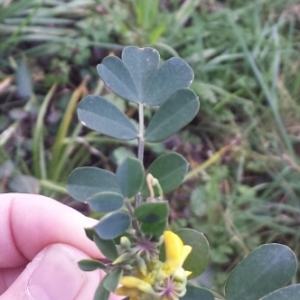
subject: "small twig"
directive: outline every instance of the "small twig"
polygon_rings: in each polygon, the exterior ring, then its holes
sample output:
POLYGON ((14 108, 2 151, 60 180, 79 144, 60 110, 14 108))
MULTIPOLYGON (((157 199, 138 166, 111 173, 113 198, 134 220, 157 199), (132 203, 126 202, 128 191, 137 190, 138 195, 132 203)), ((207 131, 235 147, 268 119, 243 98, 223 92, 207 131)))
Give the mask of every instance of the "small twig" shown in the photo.
POLYGON ((143 164, 144 152, 144 109, 143 104, 139 103, 138 105, 139 119, 139 125, 138 142, 138 158, 143 164))
POLYGON ((124 200, 126 201, 124 202, 132 219, 132 227, 135 229, 138 236, 143 236, 142 232, 141 231, 140 226, 134 215, 134 209, 131 204, 128 200, 124 200))
MULTIPOLYGON (((144 151, 145 142, 144 139, 144 107, 142 103, 139 103, 138 105, 139 119, 139 124, 138 143, 138 158, 142 163, 143 165, 144 151)), ((136 207, 140 205, 141 199, 141 195, 142 194, 138 193, 135 198, 135 205, 136 207)))
POLYGON ((197 176, 203 171, 212 165, 217 162, 222 158, 225 153, 232 149, 233 145, 230 144, 222 148, 211 157, 208 159, 203 163, 194 169, 189 172, 184 179, 184 183, 185 182, 189 180, 192 179, 197 176))

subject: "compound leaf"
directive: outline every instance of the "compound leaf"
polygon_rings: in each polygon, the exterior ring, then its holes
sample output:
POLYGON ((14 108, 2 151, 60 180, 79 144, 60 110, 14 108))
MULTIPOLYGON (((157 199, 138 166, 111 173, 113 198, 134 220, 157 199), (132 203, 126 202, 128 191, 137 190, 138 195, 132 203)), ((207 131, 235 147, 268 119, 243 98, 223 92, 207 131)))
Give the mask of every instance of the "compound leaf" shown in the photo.
POLYGON ((199 107, 199 102, 197 97, 194 92, 188 89, 180 89, 173 94, 159 109, 155 114, 151 120, 145 133, 145 140, 148 142, 157 142, 162 141, 166 139, 174 134, 187 124, 194 118, 198 111, 199 107))
POLYGON ((173 94, 179 89, 188 88, 192 82, 193 78, 193 71, 190 67, 185 61, 180 58, 175 57, 168 60, 159 68, 157 72, 153 77, 152 81, 149 84, 146 93, 147 97, 143 101, 146 105, 151 106, 157 106, 161 105, 173 94))
POLYGON ((110 296, 110 292, 106 289, 105 290, 104 283, 104 279, 105 279, 107 275, 106 275, 102 281, 101 281, 96 290, 93 300, 108 300, 110 296))
POLYGON ((140 102, 148 106, 158 106, 162 104, 173 94, 179 89, 188 88, 192 82, 193 78, 193 71, 185 61, 177 57, 169 59, 159 67, 159 54, 154 48, 141 48, 130 46, 124 48, 122 55, 122 60, 115 56, 110 56, 104 59, 97 67, 99 75, 108 87, 114 92, 125 99, 136 103, 140 102))
POLYGON ((125 47, 122 53, 122 59, 125 65, 129 71, 134 81, 140 103, 148 96, 145 93, 150 82, 157 71, 159 66, 159 53, 155 49, 146 47, 144 48, 140 48, 132 46, 128 46, 130 47, 125 47))
POLYGON ((192 248, 192 250, 185 261, 183 267, 184 269, 192 272, 188 279, 194 278, 202 274, 205 270, 208 263, 209 257, 209 244, 207 240, 204 235, 196 230, 192 229, 180 229, 175 232, 182 240, 185 245, 190 245, 192 248))
POLYGON ((132 77, 130 73, 124 64, 121 59, 115 56, 107 56, 102 62, 102 63, 97 66, 98 73, 101 78, 110 89, 117 94, 123 98, 130 101, 137 103, 139 99, 138 100, 138 95, 136 87, 132 77))
POLYGON ((296 284, 294 285, 288 286, 275 291, 268 295, 260 299, 261 300, 299 300, 300 298, 300 284, 296 284))
POLYGON ((114 261, 118 256, 118 252, 114 241, 112 240, 105 240, 101 239, 98 235, 94 233, 93 239, 98 248, 104 256, 112 261, 114 261))
POLYGON ((119 283, 121 277, 123 273, 122 269, 116 269, 106 275, 103 281, 104 281, 104 287, 111 292, 114 292, 116 289, 119 283))
MULTIPOLYGON (((188 162, 180 155, 176 153, 168 153, 160 156, 151 164, 149 168, 147 173, 152 175, 157 178, 162 189, 165 194, 170 192, 177 188, 181 184, 188 169, 188 162)), ((146 182, 144 182, 142 192, 143 196, 149 196, 149 193, 146 182)), ((159 196, 155 188, 156 196, 159 196)))
POLYGON ((100 212, 109 212, 117 210, 123 206, 124 199, 122 195, 118 193, 112 192, 102 192, 94 195, 90 198, 87 200, 90 207, 93 211, 100 212))
POLYGON ((226 299, 231 300, 257 300, 264 296, 265 296, 283 286, 293 278, 297 268, 297 261, 295 255, 291 249, 284 245, 276 244, 267 244, 259 247, 251 253, 237 265, 237 266, 230 274, 225 287, 226 299))
POLYGON ((188 284, 186 287, 187 289, 186 294, 182 297, 179 299, 184 300, 194 300, 198 299, 205 300, 213 300, 215 299, 213 295, 210 291, 206 289, 201 287, 188 284))
POLYGON ((126 231, 129 227, 131 223, 131 219, 128 213, 121 211, 117 211, 108 214, 104 216, 94 228, 95 231, 100 238, 104 240, 111 240, 119 236, 126 231))
POLYGON ((168 218, 169 210, 168 205, 166 201, 160 201, 162 202, 143 203, 136 208, 134 214, 135 216, 140 222, 149 224, 158 223, 164 221, 168 218))
POLYGON ((137 129, 126 115, 122 112, 115 106, 111 103, 105 99, 99 96, 94 95, 90 95, 86 97, 79 103, 77 111, 79 120, 86 126, 92 129, 104 134, 118 139, 125 140, 134 140, 137 136, 137 129))
POLYGON ((82 202, 86 202, 90 198, 99 193, 108 191, 117 193, 121 193, 120 189, 117 183, 116 176, 115 174, 109 171, 94 167, 81 167, 72 171, 69 176, 67 183, 67 188, 70 195, 75 199, 82 202))
POLYGON ((116 174, 118 183, 121 189, 123 196, 127 198, 131 198, 132 197, 138 193, 142 185, 144 176, 144 171, 142 163, 137 159, 128 157, 121 164, 118 168, 116 174))
POLYGON ((105 264, 97 260, 85 259, 78 262, 78 264, 79 268, 84 271, 93 271, 98 269, 102 269, 105 270, 106 268, 105 264))

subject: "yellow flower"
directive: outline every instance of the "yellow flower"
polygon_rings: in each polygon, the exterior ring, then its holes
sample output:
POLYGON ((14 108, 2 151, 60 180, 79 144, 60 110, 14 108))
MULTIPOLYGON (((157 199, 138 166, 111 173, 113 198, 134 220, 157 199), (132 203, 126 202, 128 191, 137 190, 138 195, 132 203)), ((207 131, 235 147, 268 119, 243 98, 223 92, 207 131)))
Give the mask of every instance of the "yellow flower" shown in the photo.
POLYGON ((136 288, 128 288, 124 286, 120 287, 115 291, 115 294, 120 296, 124 296, 131 297, 128 299, 133 300, 139 300, 143 293, 136 288))
POLYGON ((182 266, 185 260, 193 248, 183 243, 179 236, 170 231, 165 231, 163 235, 164 239, 166 259, 164 263, 157 259, 153 259, 146 265, 146 269, 141 272, 138 267, 133 275, 135 276, 123 276, 120 281, 121 286, 116 290, 116 294, 119 295, 128 296, 130 300, 147 299, 149 295, 152 299, 164 299, 162 300, 178 299, 185 294, 186 289, 185 289, 187 278, 191 273, 191 272, 184 270, 182 266))
POLYGON ((143 280, 133 276, 123 276, 120 281, 120 282, 123 286, 118 288, 115 293, 118 295, 125 296, 129 296, 131 300, 135 300, 140 299, 141 296, 145 293, 145 294, 149 294, 154 293, 154 291, 151 285, 147 282, 143 280))
POLYGON ((128 288, 136 288, 141 291, 146 293, 150 293, 154 291, 153 290, 150 284, 147 282, 143 280, 133 276, 123 276, 120 281, 120 283, 124 286, 128 288))
MULTIPOLYGON (((163 270, 169 275, 173 274, 181 268, 185 260, 190 253, 193 247, 186 245, 185 246, 179 236, 174 233, 170 231, 165 231, 164 234, 164 242, 165 246, 166 260, 163 266, 163 270)), ((189 273, 187 276, 191 273, 189 271, 189 273)))

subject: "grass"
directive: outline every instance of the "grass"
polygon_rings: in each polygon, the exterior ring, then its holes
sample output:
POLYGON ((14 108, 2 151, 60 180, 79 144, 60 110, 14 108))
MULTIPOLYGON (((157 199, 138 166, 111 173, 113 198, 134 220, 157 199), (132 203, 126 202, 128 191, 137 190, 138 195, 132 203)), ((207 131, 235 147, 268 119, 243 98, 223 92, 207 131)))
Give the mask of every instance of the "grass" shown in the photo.
POLYGON ((114 170, 116 162, 133 150, 133 144, 117 144, 111 139, 84 130, 74 117, 76 104, 85 93, 105 94, 130 116, 135 116, 136 112, 108 92, 97 78, 94 67, 105 56, 111 52, 118 54, 125 44, 156 47, 161 53, 163 59, 179 55, 191 65, 195 73, 195 80, 192 87, 198 95, 201 103, 200 113, 181 134, 161 145, 154 146, 148 145, 145 161, 149 161, 167 148, 183 153, 190 162, 191 168, 181 188, 169 196, 172 209, 172 224, 174 228, 188 225, 203 231, 208 238, 212 248, 211 261, 215 276, 210 283, 221 294, 224 278, 243 256, 262 243, 277 242, 289 245, 299 257, 300 190, 299 133, 300 108, 299 97, 300 75, 299 71, 300 9, 298 1, 274 0, 260 0, 249 2, 240 0, 214 1, 154 1, 149 8, 149 1, 86 1, 84 6, 78 1, 36 1, 0 1, 0 21, 1 37, 4 41, 0 46, 0 148, 1 154, 0 169, 1 191, 28 189, 34 181, 35 191, 65 201, 65 182, 69 172, 78 165, 95 165, 114 170), (25 78, 33 78, 24 87, 25 78))

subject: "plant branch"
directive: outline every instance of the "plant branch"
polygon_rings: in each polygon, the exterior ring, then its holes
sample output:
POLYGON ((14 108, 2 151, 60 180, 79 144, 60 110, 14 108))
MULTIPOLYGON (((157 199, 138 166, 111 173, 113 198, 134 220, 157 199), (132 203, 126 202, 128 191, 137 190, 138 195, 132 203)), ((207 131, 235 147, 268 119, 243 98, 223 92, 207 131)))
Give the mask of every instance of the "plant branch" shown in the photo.
POLYGON ((124 202, 132 219, 132 227, 135 229, 138 236, 142 236, 142 234, 139 223, 138 222, 134 215, 134 209, 131 204, 128 200, 125 200, 124 202))
POLYGON ((143 164, 144 152, 144 131, 144 107, 142 103, 140 103, 138 104, 139 120, 139 125, 138 142, 138 158, 143 164))
MULTIPOLYGON (((143 165, 144 151, 145 142, 144 139, 144 107, 142 103, 138 103, 139 122, 138 144, 138 158, 142 163, 143 165)), ((138 193, 135 198, 135 207, 139 206, 141 201, 141 195, 142 194, 138 193)))

